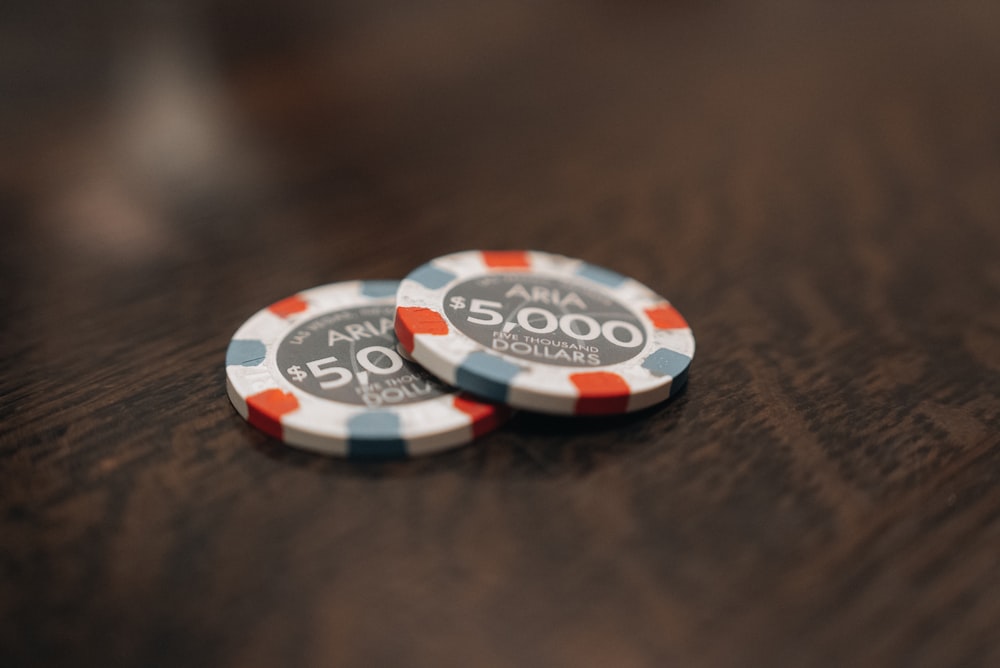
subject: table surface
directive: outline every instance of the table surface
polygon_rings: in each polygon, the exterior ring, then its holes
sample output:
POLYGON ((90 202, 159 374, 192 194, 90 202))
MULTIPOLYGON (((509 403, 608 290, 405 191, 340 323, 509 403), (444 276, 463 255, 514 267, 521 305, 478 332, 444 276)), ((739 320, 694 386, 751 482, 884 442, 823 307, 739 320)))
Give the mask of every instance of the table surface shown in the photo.
POLYGON ((3 10, 0 35, 0 277, 0 665, 29 665, 881 666, 1000 665, 1000 5, 995 2, 501 2, 239 3, 220 0, 168 5, 103 2, 17 3, 3 10), (225 397, 223 355, 232 333, 254 310, 309 286, 349 279, 396 278, 440 253, 479 248, 534 248, 568 254, 629 274, 671 298, 692 324, 699 345, 687 390, 668 404, 625 418, 574 420, 524 414, 469 448, 410 462, 352 464, 292 450, 246 425, 225 397))

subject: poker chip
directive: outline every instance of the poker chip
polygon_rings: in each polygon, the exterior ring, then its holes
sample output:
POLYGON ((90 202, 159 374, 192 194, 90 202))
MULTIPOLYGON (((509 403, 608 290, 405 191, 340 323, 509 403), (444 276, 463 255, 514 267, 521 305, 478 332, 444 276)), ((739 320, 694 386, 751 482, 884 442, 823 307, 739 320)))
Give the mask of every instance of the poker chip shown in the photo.
POLYGON ((226 354, 227 387, 230 399, 239 414, 260 430, 291 445, 318 452, 353 457, 402 457, 427 454, 461 445, 503 423, 508 409, 483 402, 444 384, 398 353, 392 325, 397 281, 354 281, 316 287, 273 304, 253 315, 233 336, 226 354))
POLYGON ((576 259, 535 251, 467 251, 439 257, 411 272, 399 285, 394 328, 402 348, 417 362, 444 381, 486 399, 544 413, 580 415, 618 414, 638 410, 668 399, 684 386, 696 343, 687 322, 668 301, 637 281, 576 259))

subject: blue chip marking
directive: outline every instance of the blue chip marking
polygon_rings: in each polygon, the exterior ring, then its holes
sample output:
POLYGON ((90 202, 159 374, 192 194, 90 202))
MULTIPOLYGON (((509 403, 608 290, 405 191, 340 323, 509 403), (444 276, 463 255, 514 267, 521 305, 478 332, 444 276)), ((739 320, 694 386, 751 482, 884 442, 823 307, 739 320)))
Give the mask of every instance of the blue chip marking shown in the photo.
POLYGON ((510 382, 522 369, 517 365, 485 352, 477 351, 471 353, 465 358, 456 371, 456 384, 472 393, 497 402, 505 402, 508 396, 510 382))
POLYGON ((375 298, 384 297, 395 296, 397 290, 399 285, 399 281, 381 280, 362 281, 360 291, 362 295, 375 298))
POLYGON ((588 279, 612 288, 618 287, 628 279, 624 276, 613 271, 587 263, 583 263, 577 270, 576 274, 588 279))
POLYGON ((688 368, 691 358, 680 353, 664 348, 660 348, 652 353, 643 361, 642 366, 657 376, 668 376, 675 377, 688 368))
POLYGON ((669 397, 673 397, 686 387, 688 379, 688 369, 685 370, 675 377, 672 380, 669 393, 669 397))
POLYGON ((417 282, 429 289, 437 289, 441 288, 456 278, 455 274, 441 269, 429 264, 425 264, 413 271, 407 278, 417 282))
POLYGON ((232 339, 226 353, 226 366, 237 365, 248 367, 257 366, 263 363, 266 355, 266 347, 264 343, 258 340, 242 340, 232 339))
POLYGON ((348 420, 348 456, 359 458, 403 457, 407 455, 406 441, 400 435, 400 421, 397 415, 387 412, 359 413, 348 420))

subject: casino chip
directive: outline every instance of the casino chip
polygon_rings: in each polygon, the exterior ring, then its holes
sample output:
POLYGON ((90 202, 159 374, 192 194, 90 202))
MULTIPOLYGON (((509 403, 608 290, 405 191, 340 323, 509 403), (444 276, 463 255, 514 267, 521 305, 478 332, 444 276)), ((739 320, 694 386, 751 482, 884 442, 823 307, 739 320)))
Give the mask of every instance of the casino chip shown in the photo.
POLYGON ((288 444, 323 453, 357 457, 400 457, 427 454, 463 444, 501 424, 507 415, 506 408, 482 402, 445 385, 397 353, 393 325, 394 297, 399 284, 395 281, 355 281, 327 285, 302 292, 259 311, 240 327, 229 344, 226 357, 228 395, 237 411, 254 426, 288 444))
POLYGON ((436 376, 476 395, 523 409, 556 414, 592 415, 625 413, 647 407, 671 397, 684 385, 695 348, 692 332, 684 318, 663 298, 632 279, 576 259, 535 251, 467 251, 440 257, 414 270, 401 282, 397 297, 395 331, 404 350, 436 376))

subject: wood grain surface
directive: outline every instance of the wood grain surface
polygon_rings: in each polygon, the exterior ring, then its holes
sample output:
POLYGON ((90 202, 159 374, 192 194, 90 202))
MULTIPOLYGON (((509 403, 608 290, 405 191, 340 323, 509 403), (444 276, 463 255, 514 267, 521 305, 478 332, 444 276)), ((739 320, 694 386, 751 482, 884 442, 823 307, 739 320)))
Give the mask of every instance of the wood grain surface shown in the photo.
POLYGON ((0 666, 998 666, 1000 657, 1000 5, 994 2, 486 2, 102 2, 5 3, 0 18, 0 666), (248 427, 225 398, 223 354, 233 332, 254 310, 306 287, 347 279, 396 278, 438 254, 473 248, 535 248, 576 256, 629 274, 669 297, 691 322, 699 345, 686 392, 666 405, 619 419, 570 420, 525 414, 468 448, 412 462, 356 464, 299 453, 248 427))

